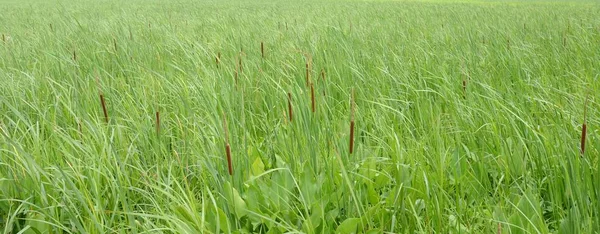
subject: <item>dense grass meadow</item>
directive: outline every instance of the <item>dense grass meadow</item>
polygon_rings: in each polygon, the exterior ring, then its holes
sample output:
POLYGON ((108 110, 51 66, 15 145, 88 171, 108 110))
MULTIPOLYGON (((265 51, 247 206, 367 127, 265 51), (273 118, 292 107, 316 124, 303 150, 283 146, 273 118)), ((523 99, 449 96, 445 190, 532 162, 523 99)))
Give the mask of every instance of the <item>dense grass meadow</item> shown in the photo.
POLYGON ((0 233, 21 233, 600 233, 600 2, 504 2, 332 1, 320 2, 149 0, 117 1, 7 0, 0 3, 0 233))

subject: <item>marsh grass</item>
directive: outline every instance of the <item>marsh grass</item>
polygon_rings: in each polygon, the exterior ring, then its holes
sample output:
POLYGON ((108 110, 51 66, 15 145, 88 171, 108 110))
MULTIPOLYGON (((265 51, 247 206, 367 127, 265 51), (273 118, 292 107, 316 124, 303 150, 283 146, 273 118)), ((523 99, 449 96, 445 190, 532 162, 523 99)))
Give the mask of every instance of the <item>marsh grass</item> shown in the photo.
POLYGON ((403 2, 396 1, 350 2, 195 2, 184 0, 176 4, 155 1, 103 2, 86 1, 60 5, 36 0, 0 3, 0 80, 0 233, 414 233, 593 233, 600 230, 598 172, 600 107, 595 94, 600 93, 599 5, 589 2, 403 2))

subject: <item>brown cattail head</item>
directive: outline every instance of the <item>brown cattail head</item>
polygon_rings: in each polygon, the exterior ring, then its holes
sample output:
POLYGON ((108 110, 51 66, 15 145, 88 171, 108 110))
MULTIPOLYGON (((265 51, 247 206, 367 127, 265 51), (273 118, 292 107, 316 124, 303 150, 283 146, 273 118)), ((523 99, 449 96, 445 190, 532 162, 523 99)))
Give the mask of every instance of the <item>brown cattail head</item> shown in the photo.
POLYGON ((354 89, 352 89, 350 104, 351 110, 350 130, 349 149, 349 153, 351 154, 353 153, 354 143, 354 130, 355 126, 354 115, 354 89))
POLYGON ((566 47, 567 39, 565 35, 563 38, 563 46, 566 47))
POLYGON ((73 50, 73 60, 76 61, 77 61, 77 57, 76 50, 73 50))
POLYGON ((118 51, 117 42, 115 38, 113 38, 113 43, 115 52, 117 52, 118 51))
POLYGON ((510 43, 510 39, 507 39, 507 48, 510 49, 511 44, 510 43))
POLYGON ((261 45, 261 55, 263 59, 265 58, 264 49, 264 44, 262 41, 260 47, 261 45))
POLYGON ((234 175, 233 174, 232 164, 231 153, 230 145, 228 144, 226 144, 225 148, 226 152, 226 156, 228 165, 228 171, 230 176, 234 175))
POLYGON ((156 133, 158 137, 160 134, 160 112, 158 111, 156 111, 156 133))
POLYGON ((217 68, 219 68, 220 58, 221 58, 221 54, 222 53, 218 52, 216 58, 215 59, 217 68))
POLYGON ((238 81, 238 71, 236 68, 236 71, 234 73, 235 86, 237 89, 238 81))
POLYGON ((292 97, 290 92, 288 92, 288 112, 290 123, 293 121, 293 117, 292 102, 292 97))
POLYGON ((587 127, 585 122, 584 121, 582 128, 581 145, 581 154, 582 158, 585 152, 585 147, 586 137, 587 127))
POLYGON ((53 26, 51 22, 49 25, 51 31, 52 29, 53 31, 53 26))
POLYGON ((322 81, 325 81, 325 71, 323 68, 321 71, 321 77, 322 81))
POLYGON ((106 105, 105 99, 103 94, 100 94, 100 99, 103 111, 104 116, 105 118, 105 122, 108 123, 109 119, 108 120, 108 115, 106 105))
POLYGON ((462 83, 463 85, 463 99, 466 99, 466 90, 467 82, 464 78, 462 83))
POLYGON ((2 41, 5 42, 6 42, 6 38, 5 34, 2 34, 2 41))
POLYGON ((310 87, 311 91, 311 102, 312 112, 315 113, 316 109, 315 97, 314 90, 314 85, 311 81, 310 87))
POLYGON ((233 173, 232 167, 231 152, 229 141, 229 136, 226 118, 225 113, 223 113, 223 125, 225 133, 225 145, 226 157, 228 165, 228 169, 229 175, 232 175, 233 173))

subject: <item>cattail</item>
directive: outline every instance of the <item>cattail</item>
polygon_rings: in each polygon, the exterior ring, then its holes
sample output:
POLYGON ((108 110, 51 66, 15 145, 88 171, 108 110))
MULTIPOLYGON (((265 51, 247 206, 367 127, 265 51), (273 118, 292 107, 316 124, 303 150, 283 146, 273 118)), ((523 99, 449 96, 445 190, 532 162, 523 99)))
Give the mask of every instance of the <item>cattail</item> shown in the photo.
POLYGON ((585 145, 586 135, 587 127, 585 122, 584 121, 582 128, 581 145, 581 155, 583 156, 585 152, 585 145))
POLYGON ((217 57, 215 59, 217 68, 219 68, 219 66, 221 54, 219 51, 217 54, 217 57))
POLYGON ((563 38, 563 46, 566 47, 567 39, 565 35, 563 38))
POLYGON ((511 44, 510 43, 510 39, 507 39, 507 48, 510 49, 511 44))
POLYGON ((466 99, 466 88, 467 82, 464 78, 462 83, 463 85, 463 99, 466 99))
POLYGON ((51 22, 49 25, 49 26, 52 32, 53 29, 53 26, 51 22))
POLYGON ((76 61, 77 61, 77 55, 75 50, 73 50, 73 60, 76 61))
POLYGON ((133 38, 131 28, 128 29, 129 33, 129 37, 131 41, 133 38))
POLYGON ((2 41, 5 42, 6 42, 6 38, 5 34, 2 34, 2 41))
POLYGON ((292 97, 290 92, 288 92, 288 109, 289 121, 292 122, 293 120, 293 115, 292 104, 291 100, 292 102, 292 97))
POLYGON ((158 111, 156 111, 156 133, 158 137, 160 134, 159 135, 160 131, 160 112, 158 111))
POLYGON ((288 30, 288 25, 286 21, 285 26, 286 30, 288 30))
POLYGON ((264 44, 265 43, 261 42, 261 55, 263 59, 265 58, 264 51, 264 44))
POLYGON ((229 141, 229 135, 228 131, 226 117, 224 112, 223 115, 223 123, 225 134, 225 145, 226 157, 228 165, 228 171, 230 176, 233 175, 232 163, 231 158, 231 151, 229 141))
POLYGON ((310 87, 311 91, 311 102, 312 112, 315 113, 316 109, 315 97, 314 92, 314 85, 311 81, 310 87))
POLYGON ((497 234, 501 234, 502 232, 502 227, 500 222, 498 222, 497 227, 497 234))
POLYGON ((350 128, 350 132, 349 149, 349 153, 351 154, 353 153, 354 143, 354 130, 355 126, 354 115, 354 89, 352 89, 350 104, 351 111, 350 128))
POLYGON ((103 94, 100 94, 100 99, 104 115, 105 119, 105 122, 108 123, 109 119, 108 120, 108 115, 106 105, 105 99, 103 94))
POLYGON ((237 89, 238 81, 238 70, 236 69, 235 73, 234 71, 234 75, 235 85, 237 89))
POLYGON ((116 40, 117 39, 113 38, 114 49, 116 53, 118 49, 116 40))

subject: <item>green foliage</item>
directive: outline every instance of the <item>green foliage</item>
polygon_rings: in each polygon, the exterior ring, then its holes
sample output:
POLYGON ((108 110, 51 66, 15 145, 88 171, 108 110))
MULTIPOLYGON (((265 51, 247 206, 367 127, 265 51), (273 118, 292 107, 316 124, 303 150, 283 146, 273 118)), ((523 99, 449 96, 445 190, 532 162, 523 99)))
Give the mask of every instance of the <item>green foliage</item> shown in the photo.
POLYGON ((600 231, 599 113, 600 73, 600 6, 593 2, 526 2, 480 1, 446 2, 424 1, 331 1, 327 2, 233 1, 51 1, 6 1, 0 4, 0 180, 0 232, 9 233, 405 233, 592 233, 600 231), (350 90, 354 90, 355 116, 354 152, 349 154, 350 90), (587 142, 585 156, 579 149, 586 98, 587 102, 587 142), (227 119, 233 174, 228 174, 223 116, 227 119), (311 111, 311 92, 306 83, 306 63, 315 94, 316 111, 311 111), (109 120, 106 124, 99 95, 104 96, 109 120), (291 96, 293 120, 288 119, 288 92, 291 96), (160 132, 156 127, 155 113, 160 111, 160 132), (264 44, 265 58, 261 57, 260 44, 264 44))

